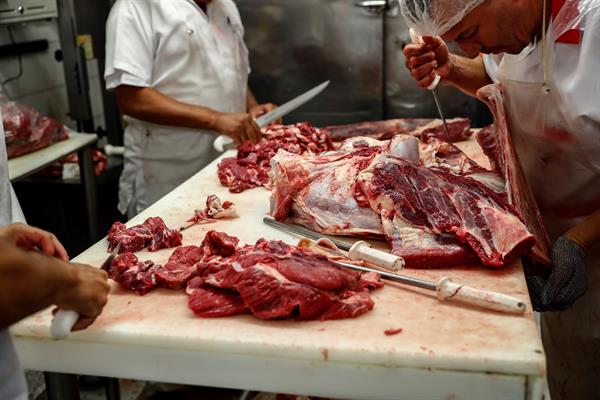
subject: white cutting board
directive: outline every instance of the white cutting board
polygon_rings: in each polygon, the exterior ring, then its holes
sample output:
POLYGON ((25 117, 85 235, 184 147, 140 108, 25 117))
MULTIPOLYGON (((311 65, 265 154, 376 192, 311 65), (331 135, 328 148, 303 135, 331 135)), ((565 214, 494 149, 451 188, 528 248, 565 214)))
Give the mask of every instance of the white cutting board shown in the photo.
MULTIPOLYGON (((431 292, 415 288, 391 284, 373 293, 376 308, 359 318, 325 322, 263 321, 248 315, 217 319, 196 318, 187 307, 187 297, 183 291, 156 290, 142 297, 119 288, 114 282, 109 301, 101 317, 86 331, 74 333, 66 340, 125 345, 148 345, 156 348, 220 352, 267 358, 287 358, 348 363, 354 365, 368 364, 393 367, 434 368, 463 371, 479 371, 540 376, 545 375, 545 359, 528 298, 525 280, 519 263, 499 270, 489 270, 481 268, 457 268, 450 270, 404 270, 407 275, 433 280, 446 276, 474 287, 502 292, 520 298, 527 303, 528 311, 524 316, 507 315, 451 304, 439 303, 431 292), (383 331, 398 328, 404 330, 399 334, 387 337, 383 331)), ((216 174, 217 160, 130 222, 128 226, 138 223, 151 216, 162 216, 169 226, 177 226, 190 217, 194 209, 203 207, 207 195, 214 194, 235 203, 241 216, 239 219, 192 227, 184 232, 184 245, 200 243, 206 231, 212 229, 221 230, 239 237, 242 243, 251 243, 261 237, 296 243, 295 238, 264 225, 261 220, 268 210, 269 192, 262 187, 233 195, 219 184, 216 174)), ((13 327, 12 334, 24 338, 49 338, 50 310, 45 310, 13 327)), ((103 239, 74 260, 98 266, 106 256, 107 241, 103 239)), ((167 249, 153 253, 143 252, 136 253, 140 259, 150 258, 159 263, 164 263, 173 250, 167 249)), ((475 159, 483 163, 480 150, 473 140, 460 146, 475 159)))

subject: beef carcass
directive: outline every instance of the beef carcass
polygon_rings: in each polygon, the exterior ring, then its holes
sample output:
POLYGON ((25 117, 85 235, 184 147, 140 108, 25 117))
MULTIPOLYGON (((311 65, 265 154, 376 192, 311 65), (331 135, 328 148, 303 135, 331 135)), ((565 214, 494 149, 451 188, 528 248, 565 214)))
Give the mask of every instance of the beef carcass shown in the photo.
POLYGON ((122 222, 115 222, 110 229, 107 236, 109 243, 108 252, 112 251, 118 243, 121 243, 119 253, 136 252, 148 247, 149 251, 156 251, 160 249, 176 247, 182 245, 182 233, 177 229, 169 229, 160 217, 150 217, 141 224, 128 228, 122 222))
POLYGON ((504 109, 502 94, 502 87, 499 83, 485 86, 477 92, 477 96, 488 105, 494 117, 494 126, 478 131, 477 140, 490 160, 491 165, 505 177, 507 190, 510 203, 514 206, 518 213, 522 217, 530 231, 534 234, 536 241, 531 253, 532 258, 535 262, 550 266, 550 242, 541 217, 538 206, 520 164, 518 156, 514 148, 504 109))
POLYGON ((268 174, 270 170, 270 160, 276 153, 280 149, 296 154, 317 154, 324 151, 333 150, 333 145, 328 135, 324 132, 306 123, 300 123, 293 125, 272 125, 262 129, 263 137, 258 143, 245 142, 239 145, 237 157, 223 159, 218 167, 218 176, 222 185, 227 186, 231 192, 238 193, 255 187, 267 185, 269 181, 268 174))
MULTIPOLYGON (((498 267, 527 251, 533 244, 534 238, 507 203, 505 197, 497 193, 478 181, 467 176, 454 174, 447 168, 427 168, 387 155, 382 155, 373 160, 372 164, 358 176, 358 182, 371 203, 371 208, 379 212, 385 225, 397 233, 390 237, 394 253, 410 259, 409 255, 404 251, 403 230, 418 228, 427 239, 428 234, 440 235, 453 234, 459 242, 451 244, 455 251, 447 257, 466 257, 469 253, 459 244, 467 243, 475 252, 483 264, 494 267, 498 267)), ((438 243, 441 239, 434 237, 434 241, 438 243)), ((409 251, 413 251, 414 247, 412 242, 409 251)), ((435 261, 429 255, 429 262, 435 261)))
POLYGON ((113 261, 108 273, 109 277, 119 283, 123 288, 134 291, 140 295, 144 295, 151 290, 157 287, 156 272, 161 266, 149 260, 142 262, 132 253, 124 253, 117 256, 113 261))
MULTIPOLYGON (((389 139, 398 134, 410 134, 420 138, 425 141, 432 137, 436 138, 445 139, 445 133, 442 121, 437 119, 404 118, 406 119, 394 119, 379 121, 370 121, 346 125, 328 126, 322 129, 328 132, 333 141, 341 141, 353 137, 370 137, 382 140, 389 139)), ((447 120, 448 129, 451 142, 459 141, 467 139, 471 135, 470 126, 470 120, 466 118, 455 118, 447 120)))

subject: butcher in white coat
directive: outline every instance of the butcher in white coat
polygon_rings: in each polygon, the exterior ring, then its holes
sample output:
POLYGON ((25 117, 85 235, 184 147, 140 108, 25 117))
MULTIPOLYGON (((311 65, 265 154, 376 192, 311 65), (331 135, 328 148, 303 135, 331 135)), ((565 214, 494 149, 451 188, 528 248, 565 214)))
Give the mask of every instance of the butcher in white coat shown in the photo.
POLYGON ((428 88, 437 73, 446 82, 472 95, 483 86, 497 81, 502 82, 505 108, 515 148, 537 201, 553 245, 551 254, 552 270, 548 277, 539 277, 526 273, 534 308, 542 312, 542 335, 548 361, 548 378, 552 399, 590 399, 599 397, 600 367, 600 203, 600 87, 597 76, 600 69, 600 0, 401 0, 402 11, 408 24, 425 39, 423 44, 412 44, 405 47, 406 64, 421 87, 428 88), (457 42, 470 58, 450 54, 444 40, 457 42))
POLYGON ((271 104, 258 104, 248 88, 249 63, 248 52, 243 39, 244 30, 238 10, 232 0, 118 0, 113 7, 107 22, 106 64, 105 75, 107 89, 114 90, 126 121, 124 167, 120 182, 119 209, 130 217, 140 212, 197 172, 216 156, 212 143, 218 133, 232 137, 236 143, 248 140, 257 141, 261 134, 254 118, 276 107, 271 104))

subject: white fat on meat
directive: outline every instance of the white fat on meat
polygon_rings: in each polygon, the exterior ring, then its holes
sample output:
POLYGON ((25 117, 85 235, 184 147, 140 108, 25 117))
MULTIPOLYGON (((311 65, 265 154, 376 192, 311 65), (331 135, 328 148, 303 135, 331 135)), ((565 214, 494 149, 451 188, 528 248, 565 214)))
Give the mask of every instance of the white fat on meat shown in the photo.
POLYGON ((417 138, 413 136, 407 135, 395 135, 391 140, 389 146, 389 152, 392 156, 404 159, 414 164, 419 164, 420 160, 419 147, 419 142, 417 138))

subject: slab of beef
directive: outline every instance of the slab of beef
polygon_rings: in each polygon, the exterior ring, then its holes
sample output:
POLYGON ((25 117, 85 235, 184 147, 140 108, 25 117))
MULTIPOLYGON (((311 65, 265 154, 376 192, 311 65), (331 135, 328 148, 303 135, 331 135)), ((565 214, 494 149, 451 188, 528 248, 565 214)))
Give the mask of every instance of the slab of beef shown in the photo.
MULTIPOLYGON (((269 241, 261 239, 254 245, 247 245, 237 249, 235 253, 226 257, 220 256, 207 259, 197 264, 198 276, 206 285, 226 291, 219 291, 216 295, 219 311, 223 306, 221 301, 224 297, 232 296, 232 292, 238 293, 246 307, 257 317, 262 319, 289 318, 293 317, 299 320, 316 319, 335 319, 353 317, 363 314, 372 308, 374 304, 369 294, 369 288, 380 287, 379 277, 368 275, 363 279, 360 273, 339 268, 326 257, 279 241, 269 241)), ((192 305, 190 300, 190 306, 194 312, 208 313, 211 308, 198 301, 192 305)), ((236 309, 246 313, 236 303, 227 312, 236 309)), ((201 292, 202 297, 208 297, 212 301, 213 295, 201 292)))
POLYGON ((268 173, 270 169, 270 160, 280 148, 294 154, 317 154, 324 151, 333 150, 333 145, 327 133, 311 126, 307 122, 293 125, 272 125, 263 129, 263 138, 256 144, 246 142, 239 145, 237 157, 224 159, 218 166, 218 176, 222 185, 227 186, 231 192, 236 193, 259 186, 265 186, 269 183, 268 173))
POLYGON ((536 200, 524 174, 512 141, 504 109, 502 94, 502 86, 498 84, 484 86, 477 92, 478 97, 488 105, 494 117, 494 126, 478 131, 477 140, 490 160, 491 165, 505 177, 509 201, 515 208, 526 224, 528 228, 535 236, 536 242, 531 252, 531 257, 535 262, 545 265, 550 265, 550 242, 542 220, 536 200))
POLYGON ((135 252, 139 251, 147 247, 151 251, 156 251, 160 249, 180 246, 182 243, 182 233, 177 229, 169 229, 160 217, 150 217, 141 224, 128 228, 122 222, 115 222, 110 229, 107 236, 109 243, 108 252, 111 252, 118 243, 121 243, 120 253, 135 252))
MULTIPOLYGON (((327 155, 299 156, 281 150, 272 160, 272 180, 271 213, 275 219, 300 224, 322 233, 329 234, 359 236, 368 236, 381 235, 383 231, 378 216, 355 195, 356 188, 354 183, 359 172, 368 166, 372 159, 383 147, 374 146, 368 147, 363 146, 361 141, 356 141, 351 148, 348 144, 345 148, 327 155)), ((387 143, 379 142, 380 146, 387 146, 387 143)))
POLYGON ((206 207, 203 209, 199 209, 195 210, 194 216, 186 222, 207 223, 213 222, 218 219, 235 218, 239 216, 234 204, 230 201, 222 202, 218 196, 214 195, 209 195, 206 200, 206 207))
MULTIPOLYGON (((346 125, 330 126, 324 128, 329 134, 334 141, 341 141, 351 137, 364 136, 370 137, 381 140, 390 138, 397 134, 410 134, 420 138, 425 141, 432 137, 446 140, 442 122, 440 119, 429 119, 407 118, 405 119, 395 119, 379 121, 370 121, 346 125)), ((459 141, 467 139, 471 135, 470 128, 470 120, 466 118, 447 119, 447 121, 451 142, 459 141)))
POLYGON ((6 96, 0 96, 0 108, 2 116, 2 122, 4 126, 7 152, 8 158, 17 157, 49 146, 59 141, 69 139, 68 131, 63 124, 51 118, 39 115, 38 111, 30 106, 10 101, 6 96))
MULTIPOLYGON (((535 240, 507 202, 506 197, 489 188, 484 184, 467 176, 454 174, 449 169, 441 167, 427 168, 387 155, 381 155, 365 170, 358 176, 358 182, 370 201, 373 209, 379 211, 384 222, 384 226, 390 226, 393 231, 400 231, 406 227, 418 227, 426 234, 442 235, 447 234, 455 235, 458 242, 451 245, 456 249, 452 257, 459 257, 461 244, 466 243, 474 250, 483 264, 494 267, 498 267, 523 254, 531 248, 535 240)), ((390 237, 394 253, 405 256, 403 236, 399 233, 390 237)), ((463 250, 464 256, 468 256, 468 252, 463 250)))
POLYGON ((161 266, 149 260, 142 262, 132 253, 124 253, 118 255, 114 260, 108 272, 109 277, 119 283, 123 288, 134 291, 140 295, 145 294, 157 286, 156 272, 161 266))
POLYGON ((224 317, 250 313, 241 297, 236 291, 218 288, 204 283, 203 279, 196 277, 187 283, 186 293, 189 295, 188 300, 188 307, 199 317, 209 318, 224 317))

